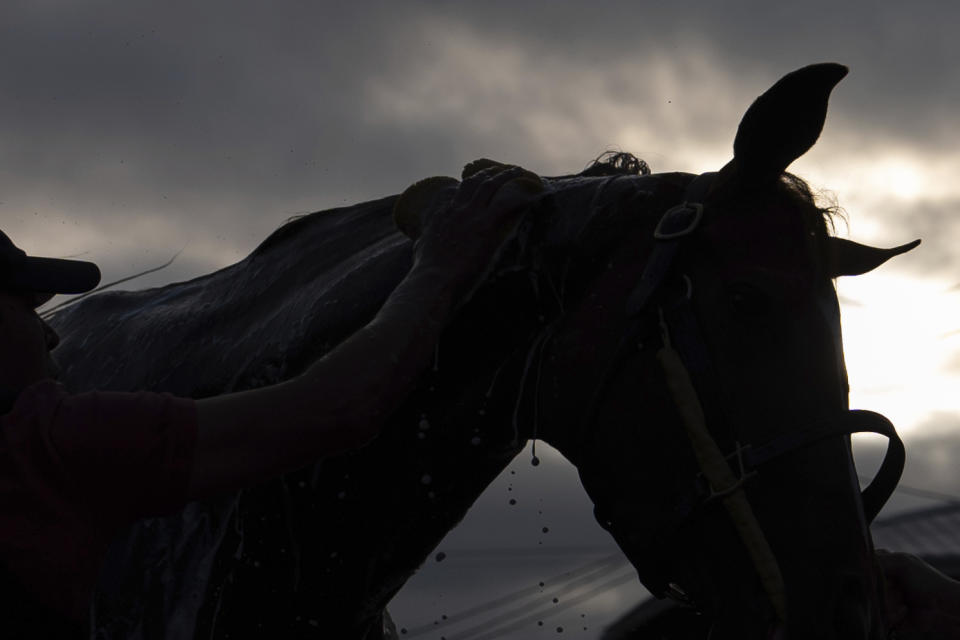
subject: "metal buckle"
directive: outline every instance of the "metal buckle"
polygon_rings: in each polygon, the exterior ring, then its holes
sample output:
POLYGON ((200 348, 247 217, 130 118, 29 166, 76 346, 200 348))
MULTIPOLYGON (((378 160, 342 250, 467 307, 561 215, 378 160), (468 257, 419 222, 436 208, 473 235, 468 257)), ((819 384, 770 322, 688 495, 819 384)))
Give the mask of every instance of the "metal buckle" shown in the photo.
POLYGON ((660 219, 654 231, 654 238, 658 240, 670 240, 685 236, 693 232, 698 226, 702 218, 703 212, 703 205, 698 203, 685 202, 668 210, 660 219), (687 216, 686 225, 682 228, 676 231, 663 231, 665 225, 675 224, 678 220, 682 220, 682 216, 687 216))
MULTIPOLYGON (((712 501, 717 498, 721 498, 731 494, 739 489, 751 478, 758 474, 757 468, 747 473, 743 459, 743 451, 750 449, 752 444, 741 445, 738 441, 734 452, 725 457, 727 461, 735 456, 737 460, 739 472, 739 476, 734 484, 724 490, 718 491, 708 482, 704 478, 704 482, 707 486, 709 492, 708 496, 704 499, 704 504, 712 501)), ((698 479, 704 477, 702 472, 698 474, 698 479)))

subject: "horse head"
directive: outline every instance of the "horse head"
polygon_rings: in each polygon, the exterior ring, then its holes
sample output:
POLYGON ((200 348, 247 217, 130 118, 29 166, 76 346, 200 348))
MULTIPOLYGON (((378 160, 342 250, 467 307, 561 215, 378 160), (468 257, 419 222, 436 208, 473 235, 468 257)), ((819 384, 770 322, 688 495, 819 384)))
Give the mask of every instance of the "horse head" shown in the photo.
POLYGON ((545 276, 563 280, 565 310, 549 328, 538 357, 537 430, 525 435, 547 439, 577 466, 601 526, 610 531, 654 595, 683 598, 713 620, 712 638, 757 637, 885 638, 881 584, 867 525, 897 482, 903 463, 903 445, 882 415, 848 410, 838 305, 832 278, 865 273, 920 242, 884 251, 829 236, 829 213, 817 207, 804 181, 784 173, 788 165, 813 145, 823 127, 830 91, 847 72, 841 65, 820 63, 788 74, 752 104, 739 126, 732 160, 717 173, 636 176, 607 182, 604 201, 568 241, 582 253, 545 276), (875 483, 861 495, 852 459, 849 433, 874 430, 891 438, 888 457, 875 483))

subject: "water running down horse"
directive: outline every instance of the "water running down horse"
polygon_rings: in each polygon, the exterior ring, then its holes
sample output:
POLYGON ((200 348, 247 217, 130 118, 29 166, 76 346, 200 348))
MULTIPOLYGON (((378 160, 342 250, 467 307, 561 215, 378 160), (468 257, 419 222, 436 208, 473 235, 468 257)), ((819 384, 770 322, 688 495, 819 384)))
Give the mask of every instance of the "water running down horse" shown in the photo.
MULTIPOLYGON (((714 175, 628 173, 602 164, 583 174, 544 179, 550 193, 531 211, 491 275, 443 335, 436 365, 377 441, 359 452, 331 459, 219 500, 192 504, 172 518, 146 520, 131 528, 112 548, 95 603, 95 638, 381 638, 384 606, 531 436, 550 442, 576 466, 601 524, 611 532, 650 590, 691 600, 713 620, 713 637, 765 637, 778 625, 792 637, 885 638, 877 573, 867 523, 896 481, 903 450, 880 416, 848 411, 837 302, 832 277, 865 273, 916 244, 883 251, 828 236, 828 214, 816 207, 804 183, 783 171, 817 141, 831 90, 847 70, 823 63, 790 73, 754 102, 739 125, 732 161, 714 175), (893 437, 886 469, 861 502, 847 433, 874 428, 893 437)), ((62 337, 63 382, 74 391, 146 389, 199 397, 262 386, 292 377, 369 320, 411 264, 411 238, 396 230, 393 197, 302 217, 277 230, 245 260, 202 278, 141 292, 105 292, 62 310, 49 321, 62 337)), ((434 183, 431 200, 440 207, 456 184, 434 183)), ((418 221, 400 215, 399 225, 415 236, 418 221)))

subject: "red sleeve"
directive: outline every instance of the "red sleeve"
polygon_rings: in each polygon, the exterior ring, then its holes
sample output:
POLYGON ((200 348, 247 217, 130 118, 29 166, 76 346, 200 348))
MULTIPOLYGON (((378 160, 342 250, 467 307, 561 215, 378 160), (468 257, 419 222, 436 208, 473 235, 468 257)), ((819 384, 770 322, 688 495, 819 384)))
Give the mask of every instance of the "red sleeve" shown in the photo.
POLYGON ((80 498, 96 512, 125 519, 167 514, 180 508, 185 504, 196 444, 197 414, 194 400, 163 393, 90 392, 62 396, 52 417, 51 440, 61 459, 62 466, 75 485, 80 498))

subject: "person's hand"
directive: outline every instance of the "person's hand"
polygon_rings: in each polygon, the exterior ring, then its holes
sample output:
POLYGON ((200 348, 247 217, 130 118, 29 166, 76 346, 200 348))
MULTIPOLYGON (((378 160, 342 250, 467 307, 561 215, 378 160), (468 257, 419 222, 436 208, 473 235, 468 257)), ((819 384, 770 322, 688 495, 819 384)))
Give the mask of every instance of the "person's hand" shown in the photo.
POLYGON ((941 573, 912 554, 876 549, 876 557, 884 575, 885 591, 885 606, 889 623, 899 640, 909 640, 913 638, 960 638, 960 583, 941 573))
POLYGON ((414 269, 441 272, 451 279, 455 298, 462 302, 483 281, 498 256, 499 251, 515 231, 522 216, 544 191, 543 183, 538 176, 519 167, 483 161, 491 165, 471 173, 477 163, 466 166, 464 181, 457 186, 451 203, 425 218, 422 230, 414 245, 414 269))

